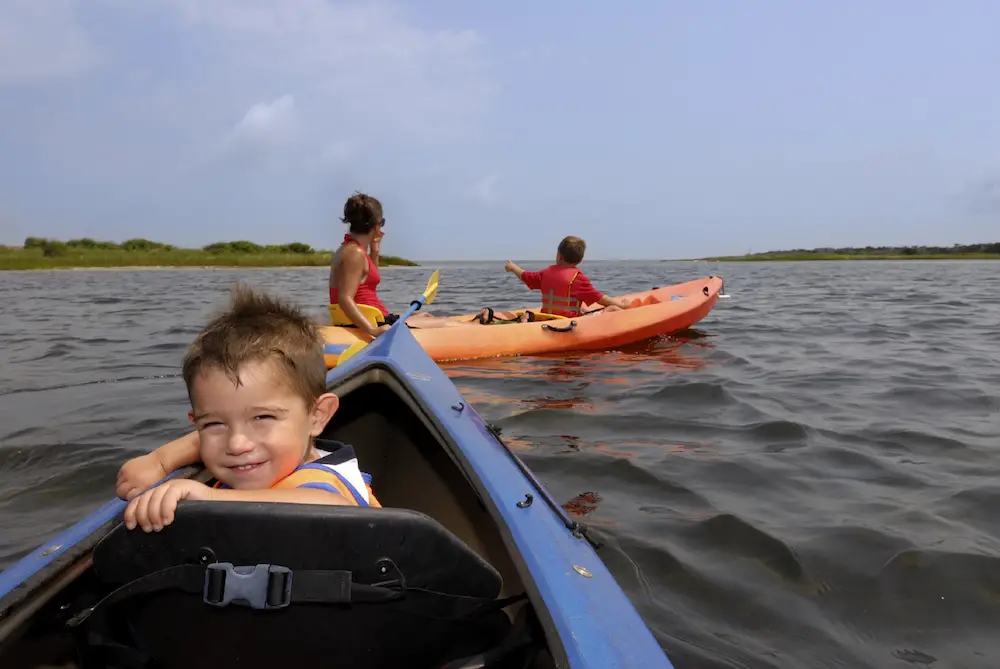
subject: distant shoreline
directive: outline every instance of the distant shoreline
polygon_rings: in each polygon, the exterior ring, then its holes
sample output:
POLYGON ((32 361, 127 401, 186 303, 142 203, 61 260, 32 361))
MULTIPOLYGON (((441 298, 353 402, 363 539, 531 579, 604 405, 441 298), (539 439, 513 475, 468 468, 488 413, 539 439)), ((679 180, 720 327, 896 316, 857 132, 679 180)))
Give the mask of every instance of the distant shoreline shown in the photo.
MULTIPOLYGON (((306 267, 329 268, 333 255, 331 251, 319 251, 300 243, 264 247, 247 241, 220 242, 201 249, 184 249, 146 240, 129 240, 121 244, 84 239, 64 242, 38 238, 28 238, 23 247, 0 246, 0 271, 105 270, 182 269, 281 269, 306 267)), ((419 266, 418 263, 392 255, 381 255, 379 267, 400 266, 419 266)))
MULTIPOLYGON (((210 264, 202 262, 180 263, 128 264, 105 263, 101 264, 74 264, 64 262, 47 264, 41 262, 26 266, 21 262, 8 262, 4 255, 0 253, 0 271, 11 272, 60 271, 126 271, 149 270, 181 270, 188 269, 211 270, 227 270, 241 269, 245 270, 280 269, 329 269, 332 254, 327 254, 319 262, 309 261, 296 264, 286 262, 273 264, 266 262, 255 263, 252 258, 239 258, 240 262, 234 262, 229 264, 219 263, 210 264)), ((385 262, 383 257, 380 263, 380 269, 391 267, 416 267, 420 265, 409 261, 405 263, 393 262, 385 262)))
POLYGON ((721 262, 815 261, 895 260, 1000 260, 1000 242, 989 242, 972 244, 954 244, 950 246, 880 246, 798 249, 788 249, 738 255, 705 257, 698 260, 721 262))
POLYGON ((690 260, 694 261, 725 262, 780 262, 825 261, 829 262, 844 261, 902 261, 925 260, 952 260, 956 261, 971 260, 1000 260, 1000 254, 982 253, 973 253, 969 254, 928 254, 906 255, 900 254, 886 255, 808 254, 733 256, 709 257, 690 260))
MULTIPOLYGON (((21 269, 7 269, 0 266, 0 271, 11 272, 68 272, 91 271, 162 271, 185 270, 257 270, 280 269, 307 269, 324 270, 328 269, 328 265, 241 265, 237 266, 215 265, 116 265, 114 266, 74 266, 40 267, 21 269)), ((381 270, 392 266, 380 266, 381 270)))

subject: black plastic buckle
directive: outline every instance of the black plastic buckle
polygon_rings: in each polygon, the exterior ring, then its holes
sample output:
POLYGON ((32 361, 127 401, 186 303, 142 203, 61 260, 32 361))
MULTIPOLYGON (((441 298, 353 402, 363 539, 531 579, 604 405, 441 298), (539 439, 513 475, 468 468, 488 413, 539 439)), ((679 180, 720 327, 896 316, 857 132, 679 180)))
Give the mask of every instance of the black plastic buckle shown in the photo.
POLYGON ((206 604, 222 608, 232 603, 243 603, 253 609, 265 610, 286 608, 291 602, 292 570, 279 565, 259 564, 252 566, 234 566, 231 562, 207 564, 204 582, 203 599, 206 604))

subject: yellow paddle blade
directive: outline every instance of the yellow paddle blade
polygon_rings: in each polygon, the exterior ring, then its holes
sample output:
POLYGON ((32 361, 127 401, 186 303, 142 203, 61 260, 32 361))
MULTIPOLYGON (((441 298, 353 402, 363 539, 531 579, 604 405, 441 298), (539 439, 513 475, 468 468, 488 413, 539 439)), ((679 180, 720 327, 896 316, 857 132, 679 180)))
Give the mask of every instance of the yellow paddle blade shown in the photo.
POLYGON ((436 296, 438 290, 440 270, 436 270, 431 276, 426 288, 423 294, 424 298, 424 305, 432 303, 436 296))
POLYGON ((360 340, 354 343, 339 355, 335 364, 338 366, 344 363, 348 359, 364 348, 368 343, 360 340))

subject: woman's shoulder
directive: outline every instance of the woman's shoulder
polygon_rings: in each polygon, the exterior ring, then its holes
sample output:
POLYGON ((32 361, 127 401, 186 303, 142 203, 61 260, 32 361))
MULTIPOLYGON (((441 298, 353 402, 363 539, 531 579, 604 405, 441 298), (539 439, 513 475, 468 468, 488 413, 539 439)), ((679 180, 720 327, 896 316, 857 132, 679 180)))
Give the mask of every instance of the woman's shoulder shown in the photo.
POLYGON ((368 255, 361 246, 354 244, 347 244, 340 247, 334 254, 334 258, 340 258, 342 261, 354 264, 364 263, 368 255))

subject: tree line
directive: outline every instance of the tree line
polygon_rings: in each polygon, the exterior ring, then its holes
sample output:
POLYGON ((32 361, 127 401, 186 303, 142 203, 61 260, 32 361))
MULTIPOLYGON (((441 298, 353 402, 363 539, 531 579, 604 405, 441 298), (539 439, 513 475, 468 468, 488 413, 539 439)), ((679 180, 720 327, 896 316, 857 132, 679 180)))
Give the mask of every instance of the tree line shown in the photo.
POLYGON ((1000 242, 993 243, 957 244, 950 246, 879 246, 801 249, 784 250, 747 254, 751 256, 796 255, 815 255, 898 256, 948 255, 983 254, 1000 254, 1000 242))
MULTIPOLYGON (((96 240, 91 238, 72 239, 64 242, 40 237, 27 237, 23 245, 23 249, 40 249, 44 257, 57 257, 65 255, 71 251, 90 250, 95 251, 166 252, 180 249, 172 245, 139 238, 128 239, 120 243, 96 240)), ((308 244, 297 242, 281 245, 261 245, 245 240, 218 242, 201 247, 202 251, 217 254, 229 253, 238 254, 277 254, 282 253, 309 254, 318 252, 308 244)))

